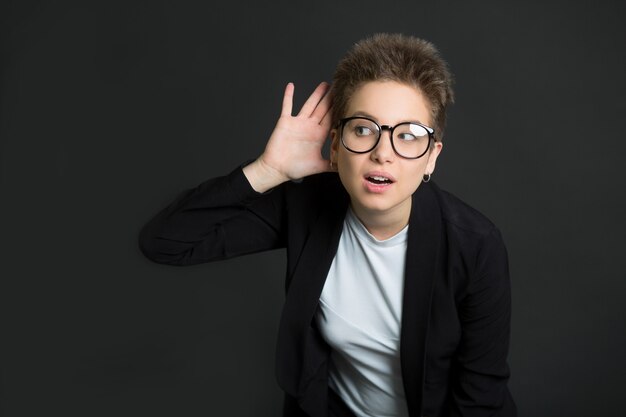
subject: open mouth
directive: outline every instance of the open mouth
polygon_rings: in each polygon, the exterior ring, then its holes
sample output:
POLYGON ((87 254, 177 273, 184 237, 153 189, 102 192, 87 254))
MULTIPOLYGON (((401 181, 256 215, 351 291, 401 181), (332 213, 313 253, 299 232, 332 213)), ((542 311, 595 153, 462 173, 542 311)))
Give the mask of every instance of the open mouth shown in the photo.
POLYGON ((366 180, 374 184, 379 185, 389 184, 393 183, 393 181, 387 177, 381 176, 375 175, 377 176, 368 176, 367 175, 366 180))

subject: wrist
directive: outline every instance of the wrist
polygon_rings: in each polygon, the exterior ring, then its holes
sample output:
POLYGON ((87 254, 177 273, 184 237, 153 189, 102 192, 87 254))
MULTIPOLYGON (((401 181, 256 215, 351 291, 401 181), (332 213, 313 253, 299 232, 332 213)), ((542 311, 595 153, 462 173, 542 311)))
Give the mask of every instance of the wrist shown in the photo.
POLYGON ((243 168, 243 172, 253 189, 259 193, 263 193, 280 184, 289 180, 289 178, 282 174, 276 169, 266 163, 261 156, 251 163, 243 168))

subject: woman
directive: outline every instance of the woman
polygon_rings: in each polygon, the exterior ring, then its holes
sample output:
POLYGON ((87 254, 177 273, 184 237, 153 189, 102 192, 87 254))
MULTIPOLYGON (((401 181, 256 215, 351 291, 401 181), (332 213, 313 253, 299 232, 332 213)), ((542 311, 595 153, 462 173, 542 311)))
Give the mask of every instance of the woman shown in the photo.
POLYGON ((277 379, 285 394, 284 416, 512 416, 517 413, 507 387, 509 372, 507 361, 510 321, 510 290, 506 249, 498 230, 488 219, 430 181, 442 144, 446 107, 453 99, 450 72, 433 45, 420 39, 398 35, 380 34, 357 43, 338 65, 332 88, 322 82, 307 100, 297 116, 292 116, 293 83, 286 86, 281 115, 261 157, 225 176, 206 181, 173 202, 145 226, 140 235, 140 246, 145 255, 158 263, 188 265, 282 247, 287 247, 286 299, 280 323, 277 347, 277 379), (320 150, 329 134, 331 139, 330 160, 323 160, 320 150))

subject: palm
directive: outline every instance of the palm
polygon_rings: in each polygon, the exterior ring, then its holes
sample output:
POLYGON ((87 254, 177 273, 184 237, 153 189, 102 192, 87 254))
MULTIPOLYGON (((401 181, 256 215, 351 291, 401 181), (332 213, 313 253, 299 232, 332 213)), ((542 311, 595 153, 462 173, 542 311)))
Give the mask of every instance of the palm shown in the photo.
POLYGON ((281 115, 262 156, 263 161, 269 166, 286 177, 292 179, 300 178, 328 170, 329 163, 322 158, 321 150, 330 130, 330 116, 331 98, 328 93, 329 87, 325 82, 318 86, 305 103, 297 116, 291 116, 294 89, 293 84, 289 84, 285 91, 281 115))

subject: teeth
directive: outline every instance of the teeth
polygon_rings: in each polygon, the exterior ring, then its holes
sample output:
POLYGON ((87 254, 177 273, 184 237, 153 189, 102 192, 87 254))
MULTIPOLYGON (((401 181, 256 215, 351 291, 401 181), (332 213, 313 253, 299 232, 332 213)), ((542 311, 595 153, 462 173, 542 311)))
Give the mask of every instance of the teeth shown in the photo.
POLYGON ((388 179, 388 178, 380 176, 373 176, 370 178, 372 178, 379 181, 387 181, 388 179))

